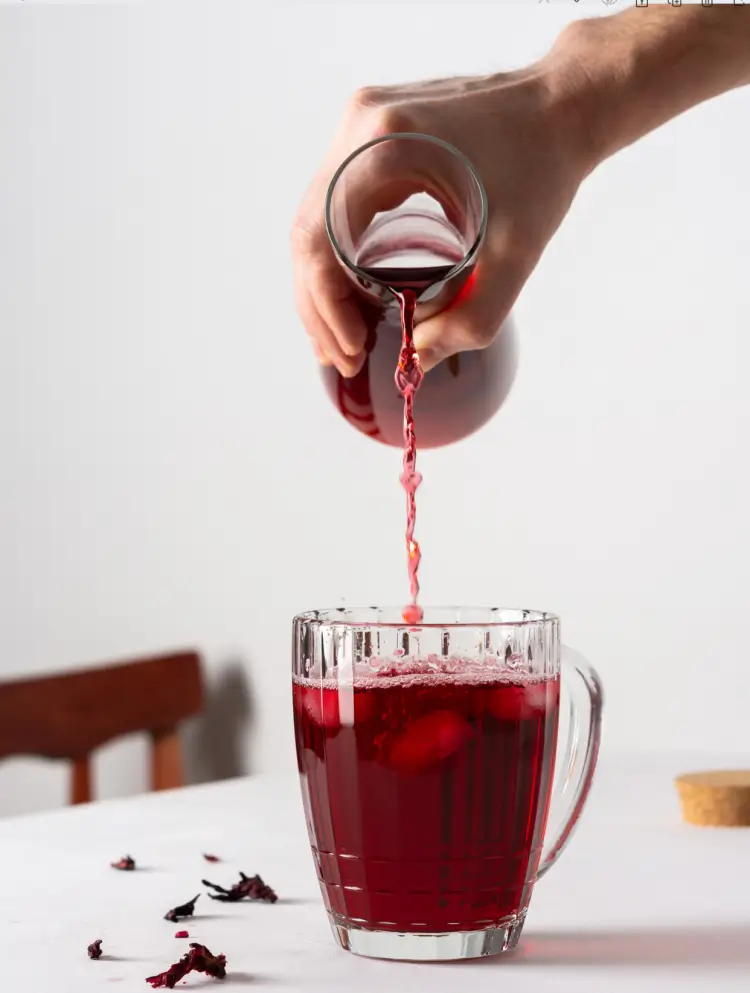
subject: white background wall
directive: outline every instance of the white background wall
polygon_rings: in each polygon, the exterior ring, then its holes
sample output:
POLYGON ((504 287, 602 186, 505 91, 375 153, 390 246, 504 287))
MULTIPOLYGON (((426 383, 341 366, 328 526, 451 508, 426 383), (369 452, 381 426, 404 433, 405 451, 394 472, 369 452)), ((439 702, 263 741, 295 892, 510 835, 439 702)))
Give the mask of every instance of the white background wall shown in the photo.
MULTIPOLYGON (((195 777, 292 765, 288 679, 291 617, 296 610, 343 602, 396 602, 405 595, 399 455, 356 436, 327 403, 293 305, 287 234, 296 205, 331 136, 348 94, 358 85, 511 68, 540 55, 579 7, 398 4, 399 32, 385 29, 382 6, 325 4, 267 7, 261 18, 240 1, 180 5, 4 7, 0 15, 0 676, 38 672, 193 643, 205 653, 212 696, 206 721, 190 730, 191 769, 195 777), (237 724, 240 734, 228 744, 221 729, 237 724)), ((746 753, 750 669, 746 642, 750 544, 748 452, 750 340, 750 90, 701 106, 606 164, 589 180, 518 304, 523 366, 511 400, 491 426, 455 448, 423 455, 419 514, 424 602, 503 603, 556 610, 563 615, 565 636, 599 665, 608 689, 607 748, 746 753)), ((61 768, 15 759, 0 768, 0 814, 63 802, 65 779, 61 768)), ((106 750, 99 766, 104 796, 144 786, 144 745, 130 742, 106 750)))

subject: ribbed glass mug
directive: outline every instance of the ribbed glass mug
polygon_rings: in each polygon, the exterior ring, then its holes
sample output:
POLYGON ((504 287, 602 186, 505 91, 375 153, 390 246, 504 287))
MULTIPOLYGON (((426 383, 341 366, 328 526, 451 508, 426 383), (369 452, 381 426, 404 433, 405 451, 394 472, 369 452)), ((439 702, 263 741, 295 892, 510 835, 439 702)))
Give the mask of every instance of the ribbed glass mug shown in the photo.
POLYGON ((293 631, 293 695, 297 755, 307 827, 324 901, 336 941, 351 952, 377 958, 436 961, 499 954, 517 945, 536 880, 554 864, 578 820, 591 785, 600 742, 602 691, 598 676, 579 654, 561 646, 559 617, 541 611, 498 608, 427 608, 420 626, 405 626, 399 607, 315 610, 295 617, 293 631), (554 780, 561 700, 570 712, 568 742, 554 780), (552 796, 566 807, 561 825, 547 833, 547 820, 552 796))

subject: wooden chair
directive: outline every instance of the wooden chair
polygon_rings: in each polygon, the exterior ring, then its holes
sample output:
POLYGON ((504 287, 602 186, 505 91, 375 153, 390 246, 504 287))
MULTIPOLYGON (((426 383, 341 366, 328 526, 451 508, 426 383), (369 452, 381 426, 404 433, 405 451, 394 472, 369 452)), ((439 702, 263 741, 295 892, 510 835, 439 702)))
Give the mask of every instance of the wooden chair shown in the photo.
POLYGON ((54 675, 0 683, 0 758, 27 755, 72 761, 71 802, 75 804, 91 801, 91 752, 112 740, 134 732, 147 731, 151 738, 151 784, 154 791, 184 785, 183 765, 178 723, 201 712, 204 696, 199 655, 194 652, 184 652, 54 675))

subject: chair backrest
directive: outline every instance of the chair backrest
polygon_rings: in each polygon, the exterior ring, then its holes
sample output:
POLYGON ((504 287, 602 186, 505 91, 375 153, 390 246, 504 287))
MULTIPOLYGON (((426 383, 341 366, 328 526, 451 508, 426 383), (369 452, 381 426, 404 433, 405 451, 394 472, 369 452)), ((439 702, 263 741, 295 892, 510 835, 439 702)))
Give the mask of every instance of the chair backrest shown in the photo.
POLYGON ((69 760, 74 763, 71 800, 75 803, 91 800, 90 755, 95 749, 116 738, 136 732, 148 732, 152 739, 152 789, 172 788, 183 784, 182 758, 177 727, 182 720, 201 712, 204 697, 200 659, 195 651, 177 653, 94 667, 62 674, 0 683, 0 757, 27 755, 69 760))

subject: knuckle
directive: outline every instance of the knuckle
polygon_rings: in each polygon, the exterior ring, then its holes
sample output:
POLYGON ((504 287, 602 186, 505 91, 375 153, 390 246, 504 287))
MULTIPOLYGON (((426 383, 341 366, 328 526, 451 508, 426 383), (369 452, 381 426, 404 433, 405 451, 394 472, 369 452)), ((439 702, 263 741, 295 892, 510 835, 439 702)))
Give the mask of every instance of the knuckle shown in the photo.
POLYGON ((350 102, 350 109, 356 112, 369 110, 380 105, 384 97, 384 89, 374 86, 365 86, 357 89, 352 96, 350 102))
POLYGON ((488 240, 488 248, 497 265, 511 266, 523 268, 538 257, 540 238, 539 234, 540 224, 530 211, 524 211, 516 215, 506 217, 502 224, 492 225, 492 233, 488 240))
POLYGON ((472 328, 472 336, 474 343, 474 347, 478 349, 485 349, 489 347, 494 340, 496 334, 497 328, 488 323, 484 323, 480 325, 472 328))
POLYGON ((488 348, 494 339, 499 325, 494 319, 494 307, 488 300, 483 303, 480 303, 469 311, 461 315, 460 325, 454 333, 461 344, 462 350, 467 349, 471 350, 488 348))
POLYGON ((515 270, 520 271, 529 270, 539 257, 539 240, 536 229, 528 225, 515 231, 510 242, 507 260, 507 264, 513 266, 515 270))
POLYGON ((319 237, 319 226, 311 223, 303 217, 297 217, 293 223, 290 233, 290 241, 293 253, 303 256, 311 255, 316 248, 319 237))
POLYGON ((413 116, 404 105, 388 105, 378 107, 373 117, 373 126, 377 136, 389 134, 409 132, 415 130, 413 116))
POLYGON ((349 102, 348 111, 348 119, 350 123, 354 120, 359 120, 361 126, 370 137, 379 137, 389 134, 415 130, 413 116, 404 104, 395 102, 386 87, 363 87, 356 91, 349 102))
POLYGON ((319 307, 331 300, 335 286, 335 276, 330 267, 315 258, 311 258, 310 262, 306 267, 306 280, 311 293, 319 307))
POLYGON ((487 348, 494 338, 496 328, 487 322, 472 319, 465 321, 460 328, 456 328, 454 332, 456 339, 460 344, 461 350, 470 350, 487 348))

